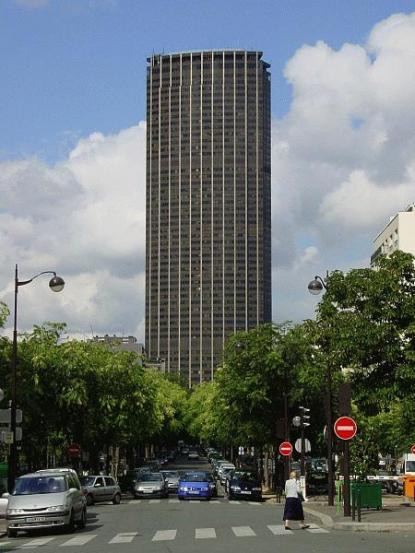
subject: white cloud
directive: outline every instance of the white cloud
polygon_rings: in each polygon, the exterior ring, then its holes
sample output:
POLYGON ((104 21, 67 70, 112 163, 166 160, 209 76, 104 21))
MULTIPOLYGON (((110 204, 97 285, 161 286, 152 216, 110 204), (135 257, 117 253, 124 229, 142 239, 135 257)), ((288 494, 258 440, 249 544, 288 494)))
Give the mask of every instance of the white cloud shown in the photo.
MULTIPOLYGON (((397 14, 375 26, 370 33, 366 44, 345 44, 337 51, 322 42, 301 47, 286 65, 285 74, 293 88, 293 99, 287 116, 272 125, 273 249, 274 320, 311 318, 316 301, 307 293, 307 283, 316 275, 338 268, 343 270, 368 264, 375 236, 393 214, 415 199, 415 15, 397 14)), ((109 136, 97 132, 79 140, 66 159, 50 167, 35 158, 0 163, 0 298, 11 304, 14 264, 18 261, 22 278, 30 277, 39 270, 50 269, 58 271, 67 281, 63 294, 49 294, 46 282, 39 281, 21 289, 19 304, 19 328, 31 328, 34 321, 64 320, 77 335, 96 333, 126 333, 144 337, 145 179, 145 123, 109 136)))
POLYGON ((50 168, 35 158, 20 161, 0 163, 0 246, 2 253, 2 263, 0 267, 0 298, 12 306, 14 263, 19 262, 20 279, 28 278, 42 270, 55 270, 67 281, 63 294, 49 294, 47 283, 38 281, 20 290, 19 329, 30 328, 34 322, 51 319, 66 321, 73 332, 86 334, 103 332, 137 334, 143 339, 145 226, 145 122, 108 137, 97 132, 79 141, 66 160, 50 168))
POLYGON ((293 89, 293 98, 288 115, 273 124, 273 253, 275 268, 274 293, 274 318, 303 318, 311 315, 311 299, 307 298, 309 309, 305 308, 306 285, 315 272, 325 273, 326 269, 342 268, 346 270, 354 266, 360 266, 365 258, 367 266, 372 250, 372 241, 393 214, 415 200, 415 104, 415 14, 396 14, 376 25, 370 33, 366 44, 344 44, 338 51, 323 42, 301 47, 286 65, 285 74, 293 89), (319 254, 304 261, 304 246, 315 246, 319 254))

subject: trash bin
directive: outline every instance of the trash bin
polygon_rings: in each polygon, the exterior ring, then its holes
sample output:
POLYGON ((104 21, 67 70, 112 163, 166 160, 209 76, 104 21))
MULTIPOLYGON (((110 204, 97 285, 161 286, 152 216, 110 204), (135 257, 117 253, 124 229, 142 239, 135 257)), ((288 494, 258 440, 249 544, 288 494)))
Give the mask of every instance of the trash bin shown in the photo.
POLYGON ((404 476, 404 496, 415 500, 415 477, 413 476, 404 476))
POLYGON ((360 500, 360 507, 369 508, 375 508, 379 510, 382 506, 382 492, 380 483, 355 482, 351 484, 351 493, 355 494, 356 500, 356 506, 360 500))

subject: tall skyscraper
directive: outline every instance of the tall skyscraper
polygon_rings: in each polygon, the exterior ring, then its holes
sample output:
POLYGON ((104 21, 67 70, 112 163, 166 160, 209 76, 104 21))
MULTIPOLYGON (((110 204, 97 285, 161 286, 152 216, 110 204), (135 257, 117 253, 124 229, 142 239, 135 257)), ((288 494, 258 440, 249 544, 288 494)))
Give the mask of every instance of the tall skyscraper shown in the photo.
POLYGON ((191 385, 213 378, 214 369, 220 362, 225 341, 235 331, 246 330, 271 320, 271 217, 270 84, 269 64, 262 60, 262 52, 241 50, 215 50, 156 55, 148 59, 147 78, 146 313, 146 349, 148 357, 164 359, 166 372, 178 372, 191 385))

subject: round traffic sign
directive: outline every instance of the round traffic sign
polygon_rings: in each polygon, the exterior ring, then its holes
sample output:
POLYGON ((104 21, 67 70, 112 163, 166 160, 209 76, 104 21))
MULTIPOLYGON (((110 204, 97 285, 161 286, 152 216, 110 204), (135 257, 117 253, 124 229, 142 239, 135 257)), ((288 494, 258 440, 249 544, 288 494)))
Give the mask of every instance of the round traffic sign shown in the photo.
POLYGON ((279 453, 284 456, 289 456, 292 454, 293 448, 292 444, 290 442, 286 441, 287 442, 282 442, 279 447, 279 453))
POLYGON ((81 446, 80 445, 76 443, 73 443, 69 445, 67 451, 69 456, 74 458, 79 457, 80 457, 81 450, 81 446))
POLYGON ((338 418, 334 424, 334 431, 337 437, 343 440, 349 440, 353 438, 356 434, 357 430, 357 425, 355 421, 351 417, 343 416, 338 418))
POLYGON ((414 454, 415 454, 415 445, 414 443, 411 447, 411 453, 414 454))

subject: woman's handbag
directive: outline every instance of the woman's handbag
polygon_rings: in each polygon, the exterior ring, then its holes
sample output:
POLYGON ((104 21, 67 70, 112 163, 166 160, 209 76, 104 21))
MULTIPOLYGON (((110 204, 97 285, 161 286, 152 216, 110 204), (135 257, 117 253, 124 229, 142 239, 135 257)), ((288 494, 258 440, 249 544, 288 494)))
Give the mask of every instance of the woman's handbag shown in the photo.
POLYGON ((298 496, 298 497, 302 503, 303 502, 305 501, 305 500, 302 492, 297 492, 298 496))

